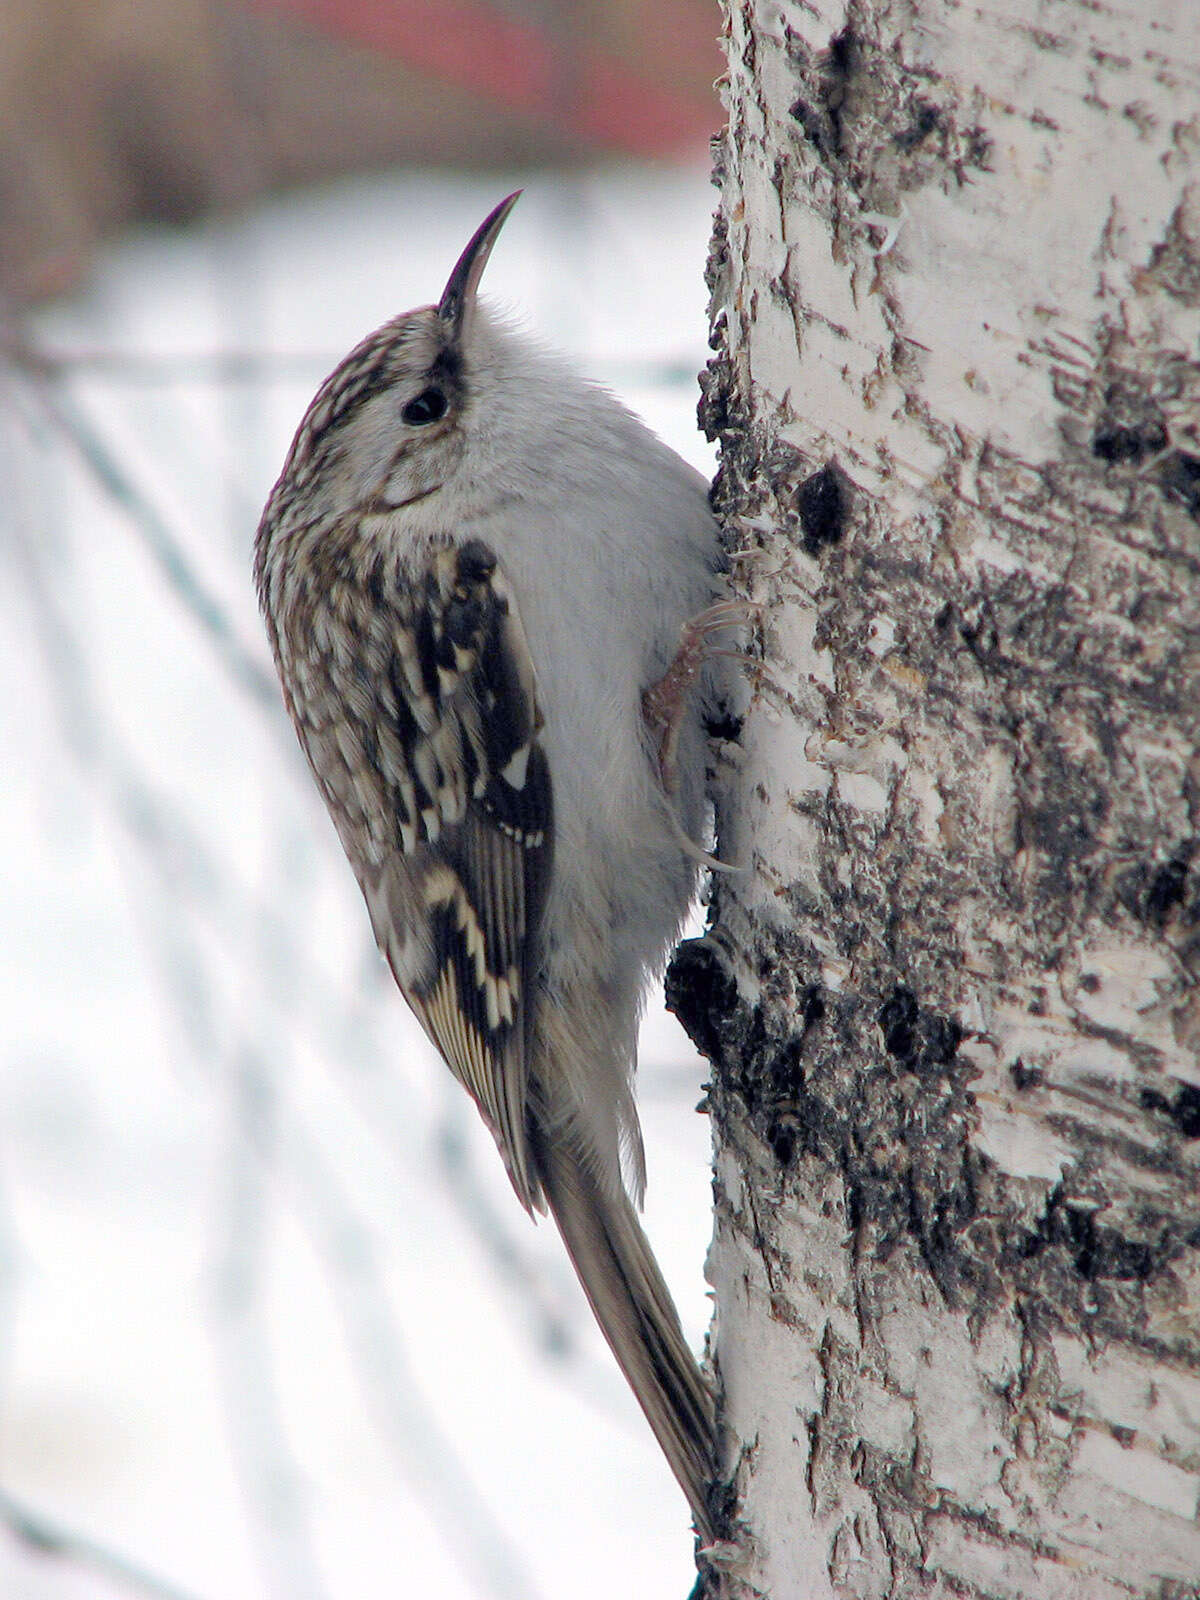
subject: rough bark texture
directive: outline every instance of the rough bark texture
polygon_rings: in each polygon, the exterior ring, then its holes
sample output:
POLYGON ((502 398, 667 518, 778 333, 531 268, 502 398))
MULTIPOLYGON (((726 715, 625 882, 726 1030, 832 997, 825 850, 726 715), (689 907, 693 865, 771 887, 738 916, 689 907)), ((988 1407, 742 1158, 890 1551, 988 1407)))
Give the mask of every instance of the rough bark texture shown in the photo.
POLYGON ((675 1006, 716 1065, 711 1101, 717 1144, 714 1346, 729 1436, 728 1558, 710 1571, 711 1594, 817 1597, 1192 1597, 1200 1595, 1200 848, 1200 8, 1082 0, 737 2, 728 15, 730 129, 719 163, 721 205, 711 262, 715 345, 701 418, 723 448, 716 496, 743 588, 768 606, 722 854, 751 869, 720 884, 711 939, 683 949, 669 976, 675 1006))

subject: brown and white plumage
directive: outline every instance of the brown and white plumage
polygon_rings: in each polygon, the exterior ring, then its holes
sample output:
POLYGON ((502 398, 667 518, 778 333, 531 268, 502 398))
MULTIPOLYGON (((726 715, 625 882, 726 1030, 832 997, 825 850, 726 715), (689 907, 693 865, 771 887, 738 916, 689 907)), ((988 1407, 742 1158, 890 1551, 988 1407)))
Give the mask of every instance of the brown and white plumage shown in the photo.
POLYGON ((476 304, 477 281, 514 195, 487 218, 459 262, 439 303, 396 319, 364 341, 323 385, 305 416, 258 530, 255 576, 290 714, 364 894, 377 940, 415 1014, 490 1126, 522 1205, 552 1212, 598 1320, 707 1536, 706 1489, 714 1470, 713 1405, 635 1211, 645 1171, 631 1088, 638 1014, 648 977, 661 967, 692 897, 705 802, 705 746, 700 703, 681 705, 671 729, 672 783, 665 787, 641 697, 667 671, 682 624, 710 601, 717 542, 702 480, 615 402, 531 343, 494 324, 476 304))

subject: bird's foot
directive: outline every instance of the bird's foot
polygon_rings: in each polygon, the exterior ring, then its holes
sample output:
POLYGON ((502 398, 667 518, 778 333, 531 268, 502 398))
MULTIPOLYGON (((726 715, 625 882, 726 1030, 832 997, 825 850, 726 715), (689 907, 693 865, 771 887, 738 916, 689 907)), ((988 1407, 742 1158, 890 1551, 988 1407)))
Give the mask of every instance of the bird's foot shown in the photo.
POLYGON ((741 653, 717 648, 710 642, 711 636, 746 623, 758 615, 762 608, 753 602, 731 598, 714 604, 683 624, 676 653, 663 676, 642 692, 643 719, 656 747, 660 780, 665 794, 672 795, 678 787, 678 740, 687 697, 705 661, 719 655, 741 653))

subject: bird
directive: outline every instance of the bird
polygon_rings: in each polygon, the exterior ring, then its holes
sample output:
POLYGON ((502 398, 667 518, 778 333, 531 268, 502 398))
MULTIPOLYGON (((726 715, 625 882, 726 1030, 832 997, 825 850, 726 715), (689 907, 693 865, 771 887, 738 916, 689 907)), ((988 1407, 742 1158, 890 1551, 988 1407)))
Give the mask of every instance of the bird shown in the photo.
POLYGON ((738 622, 737 602, 723 595, 719 538, 704 479, 610 394, 478 299, 479 280, 520 189, 492 209, 461 254, 438 301, 395 317, 360 342, 322 384, 304 415, 256 531, 254 579, 289 715, 364 897, 376 941, 413 1013, 480 1111, 525 1210, 551 1213, 596 1318, 686 1497, 703 1543, 714 1538, 709 1492, 718 1465, 713 1391, 683 1335, 677 1311, 638 1217, 646 1178, 633 1090, 638 1023, 648 986, 662 971, 696 893, 710 818, 710 729, 732 696, 714 637, 738 622))

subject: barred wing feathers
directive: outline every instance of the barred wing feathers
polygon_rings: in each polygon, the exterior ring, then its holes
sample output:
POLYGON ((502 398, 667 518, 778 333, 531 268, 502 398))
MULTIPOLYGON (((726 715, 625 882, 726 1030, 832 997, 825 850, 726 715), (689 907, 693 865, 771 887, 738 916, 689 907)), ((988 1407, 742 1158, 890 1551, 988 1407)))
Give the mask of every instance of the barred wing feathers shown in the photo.
POLYGON ((552 797, 530 656, 515 600, 490 548, 475 540, 433 552, 423 572, 388 570, 383 556, 368 564, 368 594, 344 595, 336 573, 311 597, 317 614, 280 647, 291 655, 291 708, 306 752, 363 889, 378 942, 414 1012, 452 1070, 472 1095, 496 1139, 518 1197, 528 1209, 542 1202, 527 1129, 529 1053, 539 926, 552 864, 552 797))

